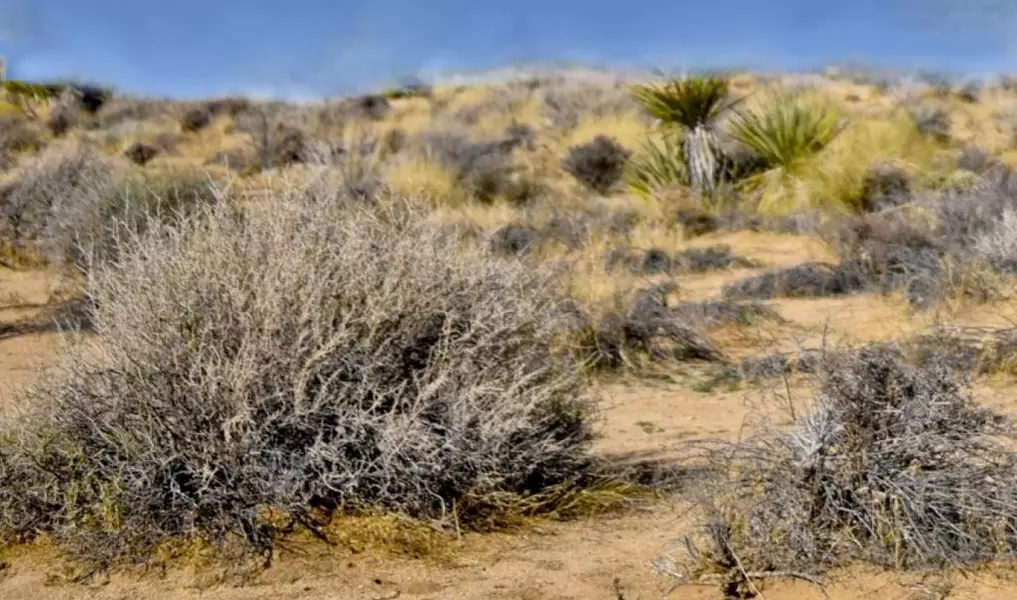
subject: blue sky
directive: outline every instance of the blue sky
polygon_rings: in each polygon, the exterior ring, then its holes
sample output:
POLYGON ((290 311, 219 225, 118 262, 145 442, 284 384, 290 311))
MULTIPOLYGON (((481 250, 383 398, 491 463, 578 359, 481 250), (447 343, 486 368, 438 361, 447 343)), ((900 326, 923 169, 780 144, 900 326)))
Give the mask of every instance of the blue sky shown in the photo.
POLYGON ((497 2, 486 0, 65 0, 0 0, 0 51, 8 57, 11 77, 34 79, 69 76, 107 83, 129 92, 185 97, 237 92, 301 96, 330 94, 363 89, 416 73, 472 71, 525 62, 563 61, 626 66, 745 66, 800 69, 847 60, 885 66, 937 68, 968 72, 1017 70, 1017 0, 695 0, 513 0, 497 2))

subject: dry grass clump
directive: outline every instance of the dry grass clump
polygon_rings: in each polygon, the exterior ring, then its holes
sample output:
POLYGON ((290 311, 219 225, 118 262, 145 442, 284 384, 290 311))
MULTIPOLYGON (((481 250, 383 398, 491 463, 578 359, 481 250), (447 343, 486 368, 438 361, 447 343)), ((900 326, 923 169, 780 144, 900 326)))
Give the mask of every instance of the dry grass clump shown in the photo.
POLYGON ((721 580, 727 597, 746 597, 758 591, 758 580, 768 577, 796 577, 810 579, 832 567, 860 560, 895 569, 937 569, 947 567, 970 567, 1012 556, 1017 546, 1017 465, 1012 424, 1002 415, 978 406, 955 373, 942 361, 932 360, 919 367, 906 362, 898 349, 884 346, 826 356, 822 361, 818 392, 808 409, 796 415, 790 429, 767 425, 745 440, 717 446, 708 453, 714 485, 705 485, 710 523, 702 534, 688 538, 689 559, 682 570, 668 558, 657 563, 663 570, 693 579, 711 575, 721 580))
POLYGON ((499 506, 501 496, 538 497, 553 510, 552 488, 566 494, 590 475, 591 407, 579 366, 556 349, 574 326, 574 316, 559 294, 553 273, 464 248, 456 239, 407 211, 371 209, 327 195, 300 191, 242 213, 223 203, 173 225, 153 223, 145 235, 120 235, 118 258, 96 265, 87 278, 95 335, 82 347, 72 349, 61 370, 27 395, 25 416, 0 445, 0 532, 6 542, 46 533, 79 558, 98 563, 142 559, 161 542, 198 537, 223 548, 235 545, 267 555, 279 537, 296 527, 320 529, 331 514, 358 507, 370 507, 470 526, 490 514, 460 511, 461 504, 499 506))

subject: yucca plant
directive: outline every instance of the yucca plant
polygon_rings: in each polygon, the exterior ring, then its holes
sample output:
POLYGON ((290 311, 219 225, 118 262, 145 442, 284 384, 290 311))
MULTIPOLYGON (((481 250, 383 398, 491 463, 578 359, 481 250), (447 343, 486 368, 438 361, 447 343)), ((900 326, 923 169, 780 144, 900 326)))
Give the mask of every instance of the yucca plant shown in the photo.
POLYGON ((677 136, 665 134, 662 140, 659 144, 651 139, 645 141, 634 156, 630 158, 626 169, 625 180, 631 190, 638 195, 648 199, 662 189, 678 185, 690 185, 683 146, 677 136))
POLYGON ((824 178, 817 161, 811 160, 831 143, 845 128, 846 123, 837 111, 793 93, 778 93, 752 109, 737 112, 729 125, 729 131, 734 138, 761 160, 763 169, 740 183, 742 191, 757 191, 759 200, 758 210, 782 212, 788 210, 796 210, 815 201, 815 182, 824 178))
POLYGON ((756 108, 737 112, 730 126, 732 135, 745 146, 763 159, 770 169, 779 169, 790 175, 807 159, 822 151, 842 132, 846 124, 838 112, 816 103, 808 102, 799 97, 788 94, 780 94, 756 108))
POLYGON ((720 168, 720 146, 716 131, 716 124, 720 116, 736 103, 729 96, 729 83, 726 78, 717 76, 696 76, 670 80, 659 84, 638 84, 631 87, 634 96, 647 112, 669 130, 678 129, 684 134, 682 149, 689 181, 694 190, 704 195, 710 195, 715 191, 720 168))

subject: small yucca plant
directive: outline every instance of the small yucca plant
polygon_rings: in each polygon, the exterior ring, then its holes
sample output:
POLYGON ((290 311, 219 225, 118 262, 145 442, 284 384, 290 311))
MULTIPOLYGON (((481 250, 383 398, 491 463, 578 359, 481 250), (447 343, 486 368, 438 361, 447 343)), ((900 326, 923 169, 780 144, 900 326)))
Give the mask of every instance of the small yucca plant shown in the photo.
POLYGON ((838 112, 818 104, 806 102, 792 95, 779 95, 757 108, 738 112, 731 123, 731 132, 734 137, 764 160, 770 169, 778 169, 791 174, 807 159, 822 151, 842 132, 846 124, 838 112))
POLYGON ((715 128, 719 117, 736 103, 729 97, 729 83, 726 78, 715 76, 697 76, 670 80, 660 84, 639 84, 631 87, 635 98, 651 116, 658 120, 666 129, 678 129, 684 132, 683 155, 690 185, 699 193, 710 196, 715 190, 720 169, 719 144, 715 128))
POLYGON ((758 210, 783 212, 789 210, 797 210, 817 200, 814 183, 823 179, 820 164, 813 158, 829 145, 844 130, 845 122, 838 112, 819 103, 808 101, 799 95, 783 93, 775 95, 755 108, 737 113, 729 125, 731 135, 760 159, 762 170, 744 180, 741 185, 743 191, 759 191, 758 210))

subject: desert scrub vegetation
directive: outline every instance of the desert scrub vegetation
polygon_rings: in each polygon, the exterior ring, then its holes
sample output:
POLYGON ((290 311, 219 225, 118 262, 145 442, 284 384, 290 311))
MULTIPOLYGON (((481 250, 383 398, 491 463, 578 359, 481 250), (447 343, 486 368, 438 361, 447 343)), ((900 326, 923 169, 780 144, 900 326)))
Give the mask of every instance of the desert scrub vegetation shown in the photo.
POLYGON ((52 147, 20 169, 0 187, 0 237, 3 241, 5 265, 14 266, 42 261, 77 272, 87 269, 89 264, 106 260, 117 251, 117 231, 125 227, 140 231, 151 221, 160 219, 171 221, 199 206, 218 202, 226 185, 203 172, 184 168, 148 173, 130 170, 86 144, 52 147))
POLYGON ((8 180, 0 191, 0 215, 2 215, 3 239, 9 255, 35 253, 53 237, 53 228, 60 229, 51 217, 66 207, 75 207, 97 203, 89 197, 102 196, 113 185, 114 169, 111 163, 86 146, 76 146, 68 148, 52 148, 19 169, 16 178, 8 180))
POLYGON ((842 116, 828 105, 790 93, 779 93, 763 101, 762 105, 738 110, 730 125, 731 135, 760 160, 762 167, 759 174, 748 179, 743 185, 762 188, 758 211, 772 211, 776 204, 784 213, 799 207, 800 201, 794 197, 797 182, 808 165, 810 159, 831 144, 847 125, 842 116))
POLYGON ((862 185, 863 173, 853 163, 871 159, 842 152, 832 170, 830 162, 819 159, 845 128, 847 121, 838 108, 821 94, 781 88, 766 89, 758 97, 733 96, 727 76, 696 76, 632 87, 634 95, 662 128, 646 139, 630 161, 626 179, 632 191, 643 196, 656 195, 673 188, 690 188, 696 193, 703 208, 716 211, 726 205, 739 204, 746 210, 784 215, 819 206, 836 209, 851 208, 862 185))
POLYGON ((563 169, 574 177, 587 188, 601 194, 606 194, 622 179, 628 159, 631 153, 614 139, 606 136, 598 136, 592 141, 586 144, 571 147, 562 163, 563 169))
POLYGON ((729 93, 729 83, 726 77, 714 76, 696 76, 679 79, 674 79, 658 84, 636 84, 632 88, 635 97, 649 114, 668 130, 678 130, 670 135, 682 135, 682 157, 691 187, 700 194, 709 195, 715 190, 720 172, 720 141, 717 130, 719 118, 735 104, 729 93))
POLYGON ((0 113, 0 167, 9 168, 15 165, 20 155, 29 154, 39 151, 43 144, 41 132, 24 116, 16 113, 0 113))
POLYGON ((526 504, 532 512, 555 509, 555 499, 590 482, 595 463, 586 452, 592 438, 593 406, 580 365, 563 350, 564 337, 573 331, 574 309, 559 292, 556 273, 463 247, 457 237, 395 204, 379 207, 309 190, 284 191, 267 206, 244 209, 222 202, 173 223, 153 222, 143 234, 129 227, 117 237, 118 255, 88 271, 87 292, 95 334, 71 350, 58 373, 26 394, 23 416, 5 431, 0 450, 0 536, 6 543, 47 534, 73 555, 94 565, 141 560, 166 541, 199 538, 217 547, 269 555, 277 539, 298 527, 322 533, 331 516, 359 509, 379 509, 471 528, 499 522, 499 515, 526 504))
POLYGON ((871 213, 843 216, 812 227, 822 234, 841 258, 837 264, 812 262, 769 271, 726 286, 723 294, 730 298, 810 297, 848 294, 863 291, 901 295, 917 307, 929 308, 949 298, 983 301, 1010 297, 1013 291, 1014 260, 1013 255, 1013 207, 1017 178, 1010 170, 991 170, 965 188, 919 193, 909 192, 897 174, 889 175, 884 192, 874 191, 873 197, 886 208, 871 213))
POLYGON ((657 562, 658 568, 683 580, 717 580, 728 598, 752 597, 767 577, 797 577, 815 582, 832 568, 860 560, 896 570, 914 570, 971 567, 1013 557, 1017 536, 1014 524, 1017 513, 1017 464, 1011 420, 974 402, 963 377, 952 370, 944 355, 932 353, 920 364, 909 363, 899 349, 887 345, 825 355, 818 359, 818 390, 810 404, 790 413, 791 427, 778 426, 767 420, 743 441, 706 446, 705 458, 715 473, 703 488, 704 529, 688 537, 684 558, 670 557, 657 562))

